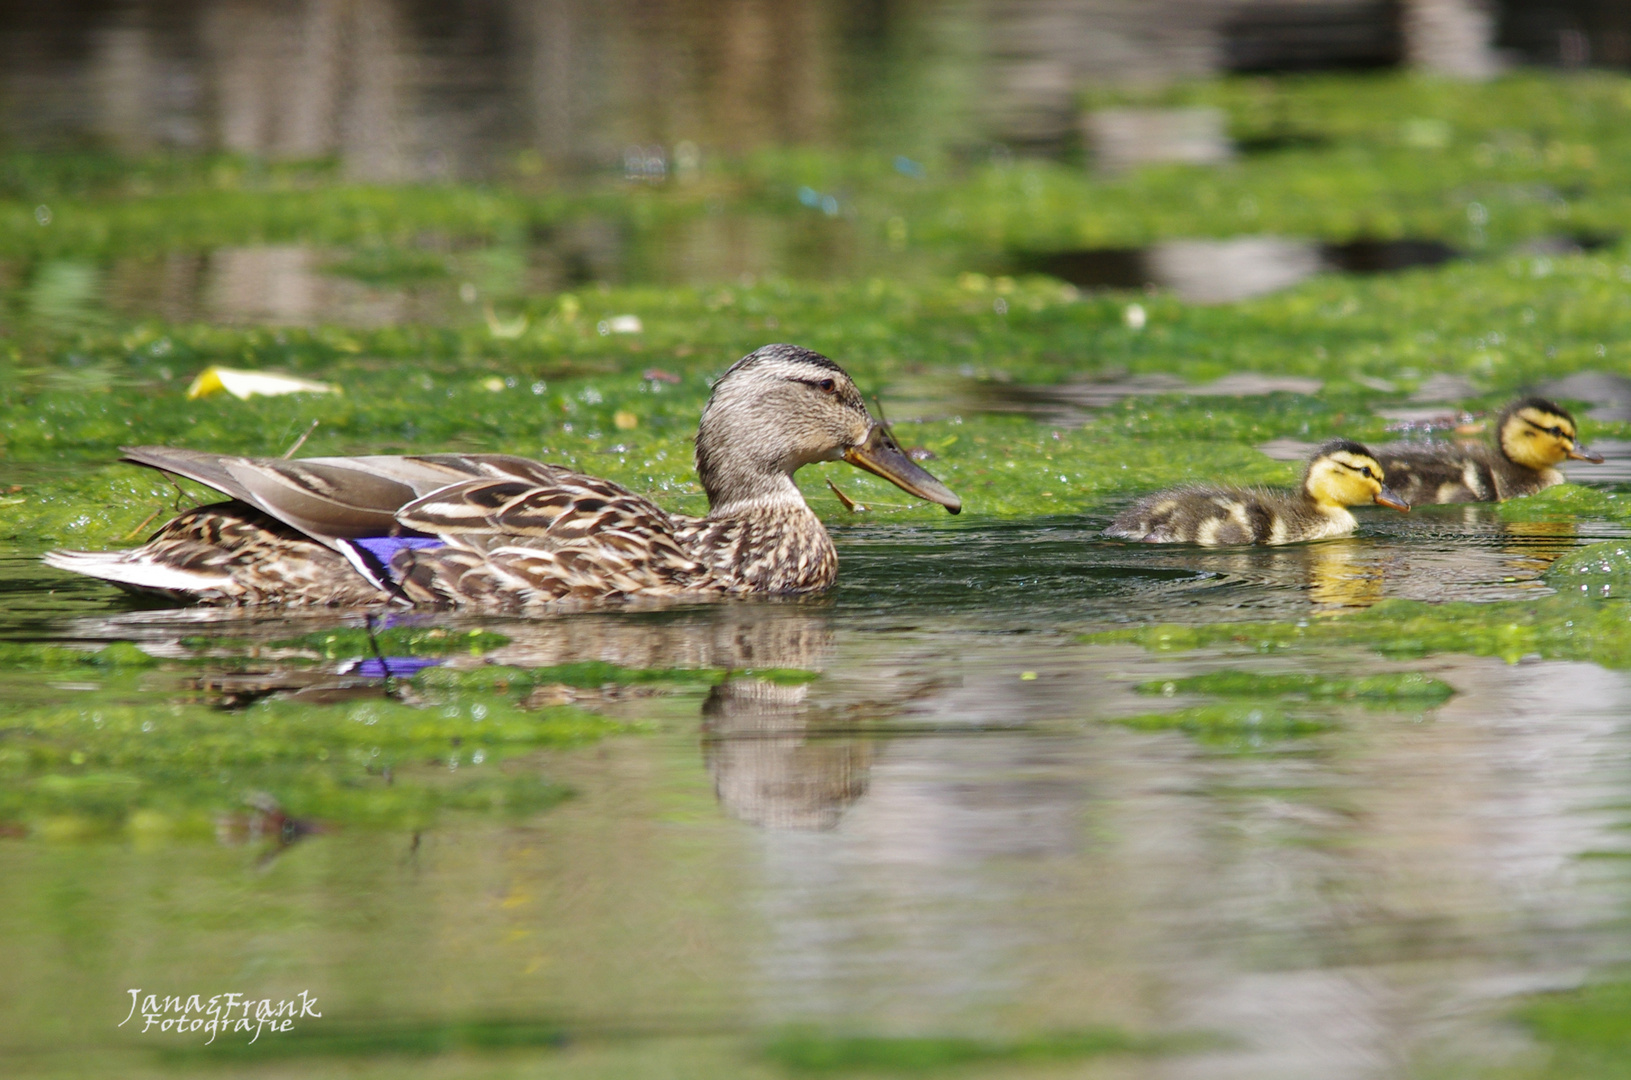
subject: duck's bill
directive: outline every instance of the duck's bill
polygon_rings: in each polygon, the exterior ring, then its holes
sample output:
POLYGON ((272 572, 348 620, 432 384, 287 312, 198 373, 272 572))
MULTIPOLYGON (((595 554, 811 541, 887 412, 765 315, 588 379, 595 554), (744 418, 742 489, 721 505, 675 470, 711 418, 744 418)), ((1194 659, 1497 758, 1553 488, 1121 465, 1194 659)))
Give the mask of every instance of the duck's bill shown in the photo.
POLYGON ((843 459, 851 464, 886 479, 916 497, 942 505, 952 514, 960 513, 961 500, 936 478, 913 462, 881 425, 874 425, 865 443, 846 450, 843 459))
POLYGON ((1567 458, 1599 464, 1604 462, 1604 456, 1578 444, 1573 444, 1567 453, 1567 458))
POLYGON ((1410 504, 1402 497, 1391 489, 1384 486, 1374 497, 1374 502, 1379 505, 1391 508, 1399 511, 1406 512, 1410 511, 1410 504))

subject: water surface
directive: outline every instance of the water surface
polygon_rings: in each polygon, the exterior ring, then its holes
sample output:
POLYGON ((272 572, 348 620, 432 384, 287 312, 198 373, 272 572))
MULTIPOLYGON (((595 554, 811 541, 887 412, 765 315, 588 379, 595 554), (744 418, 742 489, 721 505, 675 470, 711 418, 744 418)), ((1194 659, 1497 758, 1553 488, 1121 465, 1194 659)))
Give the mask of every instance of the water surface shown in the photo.
MULTIPOLYGON (((724 669, 717 681, 647 695, 611 684, 572 693, 641 731, 509 761, 573 790, 568 801, 515 820, 457 813, 420 832, 318 823, 286 845, 245 834, 242 792, 222 792, 215 840, 131 833, 74 842, 0 839, 5 951, 14 961, 0 1043, 24 1076, 72 1073, 84 1062, 128 1076, 233 1057, 161 1058, 156 1039, 119 1028, 132 985, 168 992, 316 993, 327 1011, 305 1031, 349 1031, 368 1055, 407 1045, 405 1033, 484 1022, 524 1045, 497 1058, 454 1053, 439 1069, 527 1066, 548 1075, 783 1075, 765 1041, 786 1029, 994 1039, 1106 1028, 1157 1041, 1114 1066, 1119 1076, 1396 1077, 1421 1060, 1496 1061, 1523 1041, 1499 1020, 1514 994, 1565 984, 1627 952, 1623 915, 1631 890, 1621 853, 1631 683, 1591 664, 1442 657, 1402 664, 1351 651, 1286 660, 1225 650, 1168 655, 1076 643, 1074 632, 1132 622, 1324 617, 1393 596, 1490 600, 1545 595, 1544 567, 1606 526, 1504 523, 1487 507, 1367 515, 1354 539, 1271 550, 1156 549, 1098 541, 1094 517, 937 529, 865 524, 838 527, 844 582, 830 598, 524 620, 425 615, 407 623, 502 634, 505 643, 443 658, 447 669, 608 662, 626 669, 724 669), (1308 703, 1314 733, 1199 735, 1117 722, 1195 704, 1137 691, 1141 684, 1220 669, 1352 676, 1413 669, 1447 681, 1457 693, 1441 708, 1308 703)), ((0 560, 0 639, 98 646, 117 639, 190 664, 150 671, 137 686, 97 673, 7 676, 12 703, 81 702, 220 700, 227 724, 259 722, 220 687, 250 674, 270 693, 385 693, 349 660, 297 666, 269 643, 364 621, 360 616, 139 608, 100 585, 64 578, 15 550, 0 560)), ((302 1075, 354 1075, 397 1068, 329 1046, 297 1059, 302 1075)), ((1054 1075, 1000 1061, 989 1075, 1054 1075)))

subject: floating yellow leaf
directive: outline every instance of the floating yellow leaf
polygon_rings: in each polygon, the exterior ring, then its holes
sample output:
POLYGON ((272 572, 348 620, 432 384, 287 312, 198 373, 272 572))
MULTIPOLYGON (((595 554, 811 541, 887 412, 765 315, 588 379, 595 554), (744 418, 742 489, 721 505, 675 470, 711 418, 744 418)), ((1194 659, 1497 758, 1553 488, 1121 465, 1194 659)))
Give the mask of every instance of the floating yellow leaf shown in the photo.
POLYGON ((253 396, 277 396, 298 393, 338 393, 339 388, 330 384, 277 373, 238 370, 219 366, 210 366, 200 373, 187 388, 186 397, 190 400, 225 392, 241 400, 246 400, 253 396))
POLYGON ((639 419, 635 413, 625 410, 619 410, 614 413, 613 421, 616 427, 621 430, 631 430, 638 427, 639 419))
POLYGON ((493 306, 490 302, 483 305, 483 312, 490 334, 496 339, 509 340, 520 337, 529 326, 529 318, 524 313, 512 319, 503 319, 496 312, 493 306))

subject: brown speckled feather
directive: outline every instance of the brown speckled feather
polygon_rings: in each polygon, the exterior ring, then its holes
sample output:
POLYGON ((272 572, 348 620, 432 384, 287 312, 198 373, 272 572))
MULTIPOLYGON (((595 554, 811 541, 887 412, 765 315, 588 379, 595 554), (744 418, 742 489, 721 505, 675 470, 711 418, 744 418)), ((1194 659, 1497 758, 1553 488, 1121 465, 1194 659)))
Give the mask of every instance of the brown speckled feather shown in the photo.
POLYGON ((446 540, 444 548, 399 551, 390 567, 409 600, 431 604, 477 603, 516 611, 568 600, 714 594, 809 592, 829 587, 836 578, 836 555, 821 521, 804 506, 748 517, 709 519, 671 515, 653 503, 609 481, 561 469, 545 484, 531 486, 512 480, 482 480, 453 485, 404 507, 398 516, 403 525, 446 540))

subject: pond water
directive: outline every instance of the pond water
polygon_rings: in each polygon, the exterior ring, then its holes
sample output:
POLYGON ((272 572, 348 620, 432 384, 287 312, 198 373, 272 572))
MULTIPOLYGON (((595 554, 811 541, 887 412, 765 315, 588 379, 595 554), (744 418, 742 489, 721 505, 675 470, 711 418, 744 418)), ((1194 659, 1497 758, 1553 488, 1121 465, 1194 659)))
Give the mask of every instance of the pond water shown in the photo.
POLYGON ((1320 272, 1377 273, 1440 265, 1461 254, 1440 240, 1361 240, 1337 244, 1270 236, 1247 236, 1220 240, 1169 240, 1139 249, 1108 248, 1050 252, 1017 259, 1025 269, 1050 274, 1085 288, 1166 288, 1187 300, 1203 303, 1232 302, 1285 289, 1320 272))
MULTIPOLYGON (((0 841, 0 951, 10 959, 0 1036, 13 1075, 221 1070, 281 1059, 301 1076, 394 1074, 409 1054, 437 1048, 436 1075, 782 1076, 833 1053, 950 1052, 972 1036, 990 1051, 980 1076, 1393 1077, 1424 1062, 1495 1063, 1525 1045, 1502 1020, 1513 994, 1572 984, 1587 968, 1624 957, 1626 724, 1631 681, 1591 664, 1443 657, 1404 662, 1339 648, 1287 658, 1230 648, 1171 654, 1078 642, 1078 632, 1123 624, 1237 618, 1315 619, 1390 597, 1496 600, 1548 594, 1540 574, 1564 552, 1615 533, 1606 526, 1504 522, 1492 509, 1444 507, 1404 516, 1369 512, 1354 539, 1260 551, 1153 549, 1098 541, 1096 517, 936 528, 839 525, 844 581, 830 598, 527 620, 418 615, 396 625, 483 638, 425 661, 452 674, 613 664, 586 685, 533 688, 635 729, 483 763, 453 740, 452 766, 540 777, 571 792, 565 802, 512 816, 452 811, 417 830, 287 814, 255 793, 244 765, 223 767, 210 836, 170 832, 139 812, 105 838, 72 833, 73 809, 48 819, 33 842, 0 841), (1198 732, 1158 721, 1203 699, 1176 681, 1213 671, 1346 679, 1412 671, 1449 684, 1450 700, 1247 699, 1298 713, 1301 725, 1198 732), (315 995, 324 1014, 260 1049, 121 1029, 133 986, 145 993, 315 995)), ((260 725, 396 699, 430 716, 440 684, 367 678, 367 663, 288 644, 365 621, 359 616, 139 608, 103 586, 64 577, 15 549, 0 557, 0 640, 87 648, 134 641, 158 667, 17 672, 2 690, 15 710, 58 708, 97 718, 135 700, 153 717, 206 715, 198 753, 260 725), (280 698, 308 712, 267 713, 280 698)), ((400 762, 396 788, 447 781, 450 763, 400 762)), ((454 700, 472 716, 517 695, 489 684, 454 700)), ((360 769, 343 784, 380 784, 360 769)))
POLYGON ((700 220, 647 228, 583 218, 537 241, 499 251, 417 250, 418 263, 383 274, 369 262, 380 254, 291 244, 233 247, 119 258, 101 267, 71 260, 34 267, 24 310, 41 318, 150 317, 156 313, 176 323, 202 319, 237 325, 382 327, 431 322, 486 320, 500 335, 519 299, 605 283, 696 285, 754 279, 769 274, 820 280, 874 274, 917 280, 959 266, 1046 274, 1088 289, 1163 288, 1190 302, 1221 303, 1281 291, 1320 272, 1371 273, 1437 265, 1455 256, 1441 243, 1408 241, 1329 244, 1267 236, 1167 241, 1146 249, 1111 249, 1019 254, 971 250, 960 263, 943 253, 906 259, 871 237, 865 224, 792 214, 774 216, 723 212, 700 220))

